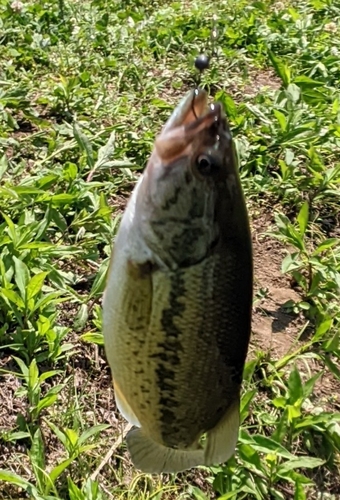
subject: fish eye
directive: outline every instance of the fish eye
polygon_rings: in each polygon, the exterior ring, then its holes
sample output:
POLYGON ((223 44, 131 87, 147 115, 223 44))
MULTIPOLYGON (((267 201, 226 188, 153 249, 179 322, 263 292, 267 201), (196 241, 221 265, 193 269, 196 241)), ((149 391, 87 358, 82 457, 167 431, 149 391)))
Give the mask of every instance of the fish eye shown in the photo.
POLYGON ((212 157, 203 154, 203 155, 198 156, 197 160, 196 161, 196 165, 199 172, 200 173, 205 176, 210 175, 217 171, 218 167, 216 163, 212 157))

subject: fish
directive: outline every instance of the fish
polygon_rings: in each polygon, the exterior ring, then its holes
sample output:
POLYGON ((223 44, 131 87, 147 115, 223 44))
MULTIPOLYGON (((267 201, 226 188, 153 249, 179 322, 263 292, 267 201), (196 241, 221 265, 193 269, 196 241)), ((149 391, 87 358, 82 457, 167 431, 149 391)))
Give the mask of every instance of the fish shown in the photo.
POLYGON ((236 151, 227 118, 220 102, 209 103, 208 93, 203 89, 194 89, 184 96, 156 138, 150 158, 129 199, 114 242, 103 299, 103 331, 105 351, 112 375, 116 405, 122 415, 132 426, 126 437, 127 447, 135 468, 150 474, 175 473, 200 466, 210 466, 224 463, 235 453, 240 423, 240 397, 244 367, 250 339, 253 287, 253 259, 249 219, 240 179, 236 151))

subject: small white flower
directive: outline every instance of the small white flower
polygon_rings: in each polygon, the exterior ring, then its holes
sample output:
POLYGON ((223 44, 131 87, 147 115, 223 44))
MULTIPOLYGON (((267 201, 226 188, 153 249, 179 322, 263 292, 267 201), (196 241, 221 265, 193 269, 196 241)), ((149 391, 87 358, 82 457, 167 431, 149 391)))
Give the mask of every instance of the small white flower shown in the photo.
POLYGON ((335 33, 337 30, 337 26, 335 22, 332 22, 325 24, 324 29, 326 32, 335 33))
POLYGON ((330 51, 333 56, 337 56, 339 55, 339 51, 337 47, 333 46, 334 47, 331 47, 330 51))
POLYGON ((11 5, 12 10, 16 11, 17 12, 21 12, 21 9, 22 11, 24 5, 23 4, 22 2, 18 0, 14 0, 11 5))
POLYGON ((275 10, 280 11, 284 10, 285 6, 283 2, 278 2, 274 4, 274 6, 275 10))
POLYGON ((76 26, 73 26, 72 33, 73 35, 77 35, 80 31, 80 27, 78 25, 74 25, 76 26))

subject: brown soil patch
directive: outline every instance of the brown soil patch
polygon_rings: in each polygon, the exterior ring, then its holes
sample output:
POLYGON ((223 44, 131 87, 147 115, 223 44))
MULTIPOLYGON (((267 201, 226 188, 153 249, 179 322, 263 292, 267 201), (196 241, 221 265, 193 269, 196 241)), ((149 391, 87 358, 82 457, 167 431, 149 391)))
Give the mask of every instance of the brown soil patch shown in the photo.
MULTIPOLYGON (((292 288, 289 275, 281 274, 281 263, 286 254, 286 250, 281 243, 266 234, 275 220, 268 212, 257 218, 253 217, 252 224, 254 260, 254 276, 255 280, 254 293, 254 305, 252 321, 252 335, 249 350, 248 357, 252 358, 257 351, 262 351, 272 360, 278 360, 287 354, 293 352, 302 346, 305 334, 310 332, 311 328, 305 330, 300 341, 299 337, 307 321, 302 314, 297 315, 288 311, 285 305, 288 301, 298 302, 302 300, 301 296, 292 288), (256 295, 262 290, 261 299, 257 300, 256 295)), ((315 385, 313 400, 314 405, 319 406, 325 411, 340 411, 340 382, 327 370, 315 385)), ((307 367, 304 361, 296 361, 302 377, 308 378, 322 370, 320 361, 309 357, 307 367)))
POLYGON ((297 337, 304 323, 303 318, 290 313, 283 307, 289 300, 298 301, 302 299, 291 287, 289 277, 281 273, 281 264, 286 252, 281 244, 266 234, 273 222, 270 214, 264 214, 258 218, 254 218, 252 222, 255 285, 254 290, 255 299, 254 303, 251 346, 250 351, 257 350, 263 350, 276 360, 287 352, 297 337), (258 294, 263 298, 257 299, 258 294))
POLYGON ((282 84, 281 80, 277 77, 272 69, 268 68, 268 69, 255 70, 251 70, 249 77, 249 81, 246 85, 244 89, 244 94, 248 97, 254 97, 265 89, 269 89, 274 91, 279 89, 282 84))

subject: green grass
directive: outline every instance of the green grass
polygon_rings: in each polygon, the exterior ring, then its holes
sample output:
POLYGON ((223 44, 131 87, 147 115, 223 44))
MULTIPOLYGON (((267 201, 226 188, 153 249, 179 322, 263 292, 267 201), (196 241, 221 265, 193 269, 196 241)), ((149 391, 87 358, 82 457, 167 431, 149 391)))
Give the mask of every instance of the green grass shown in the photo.
POLYGON ((0 393, 0 499, 30 498, 40 500, 159 499, 281 500, 340 499, 340 372, 339 368, 340 298, 340 94, 338 88, 340 73, 340 7, 335 0, 255 2, 221 0, 216 8, 207 0, 180 2, 159 1, 53 0, 28 0, 23 3, 0 0, 0 393), (176 103, 195 82, 193 62, 197 53, 208 50, 213 14, 218 15, 217 55, 201 82, 224 105, 232 125, 254 236, 256 294, 254 298, 254 325, 279 317, 284 348, 269 347, 266 336, 254 336, 244 375, 240 438, 235 456, 225 465, 157 478, 137 473, 130 463, 125 444, 119 446, 91 480, 92 475, 121 433, 125 424, 115 409, 109 372, 102 345, 100 304, 111 247, 125 202, 152 149, 154 139, 176 103), (276 296, 272 285, 287 292, 289 300, 268 311, 276 296))

